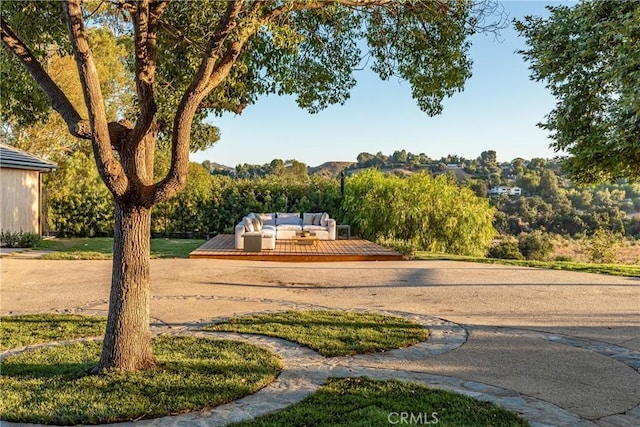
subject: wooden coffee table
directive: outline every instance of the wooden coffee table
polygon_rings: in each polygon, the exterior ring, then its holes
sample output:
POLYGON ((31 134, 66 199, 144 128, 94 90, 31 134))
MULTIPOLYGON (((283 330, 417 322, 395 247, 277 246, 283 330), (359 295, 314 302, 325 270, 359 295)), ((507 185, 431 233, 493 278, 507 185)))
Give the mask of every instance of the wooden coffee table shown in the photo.
POLYGON ((314 234, 306 236, 304 236, 296 234, 291 240, 292 244, 305 245, 312 245, 316 248, 318 246, 319 238, 314 234))

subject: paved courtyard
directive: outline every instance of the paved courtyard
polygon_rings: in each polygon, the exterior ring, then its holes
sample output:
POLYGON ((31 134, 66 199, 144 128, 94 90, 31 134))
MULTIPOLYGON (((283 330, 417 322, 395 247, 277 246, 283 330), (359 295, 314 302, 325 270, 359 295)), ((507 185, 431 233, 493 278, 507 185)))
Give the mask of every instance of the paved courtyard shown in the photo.
MULTIPOLYGON (((152 260, 152 290, 151 313, 157 332, 198 334, 192 327, 222 317, 277 310, 325 308, 379 312, 400 315, 427 325, 433 333, 428 341, 412 348, 373 355, 326 359, 309 350, 281 340, 246 336, 233 337, 254 341, 283 355, 286 367, 277 381, 257 394, 209 412, 139 422, 135 425, 222 425, 231 420, 253 416, 292 404, 317 388, 329 376, 367 375, 378 378, 399 378, 456 391, 491 401, 520 413, 535 425, 563 425, 640 426, 640 279, 516 267, 445 261, 308 263, 304 264, 177 259, 173 260, 152 260)), ((106 313, 110 280, 110 261, 43 261, 15 254, 0 261, 1 315, 50 312, 106 313)))

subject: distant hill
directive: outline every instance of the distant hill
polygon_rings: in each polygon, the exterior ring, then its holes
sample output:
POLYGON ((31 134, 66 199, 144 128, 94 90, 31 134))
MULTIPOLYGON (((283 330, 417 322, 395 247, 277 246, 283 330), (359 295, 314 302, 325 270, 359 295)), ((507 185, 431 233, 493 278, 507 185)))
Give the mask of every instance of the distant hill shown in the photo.
POLYGON ((209 161, 205 161, 200 164, 212 174, 225 175, 233 175, 235 172, 235 168, 224 165, 214 162, 209 161))
POLYGON ((458 182, 462 182, 467 179, 471 179, 475 177, 473 175, 468 173, 461 168, 457 168, 447 167, 446 169, 443 173, 453 172, 454 173, 456 177, 458 182))
POLYGON ((210 162, 210 170, 223 170, 231 172, 233 172, 235 171, 235 167, 232 167, 224 165, 214 162, 210 162))
POLYGON ((308 170, 309 175, 314 175, 329 178, 334 178, 339 176, 340 172, 349 167, 355 164, 355 162, 337 161, 329 161, 315 167, 309 167, 308 170))

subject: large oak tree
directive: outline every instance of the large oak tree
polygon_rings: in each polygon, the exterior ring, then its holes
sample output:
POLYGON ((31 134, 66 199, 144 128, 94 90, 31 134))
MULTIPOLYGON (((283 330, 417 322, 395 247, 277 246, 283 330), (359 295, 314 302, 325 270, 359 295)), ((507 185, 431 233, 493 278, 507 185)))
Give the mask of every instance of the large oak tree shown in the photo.
POLYGON ((496 10, 488 0, 323 0, 215 1, 114 0, 109 2, 68 0, 45 2, 2 1, 1 37, 4 46, 3 71, 9 54, 29 73, 3 72, 2 118, 19 124, 43 116, 49 106, 63 118, 71 135, 91 141, 99 174, 115 198, 115 228, 112 281, 108 322, 99 369, 139 370, 154 365, 149 326, 150 267, 149 262, 150 215, 153 206, 173 196, 184 187, 188 172, 190 139, 207 141, 216 132, 202 122, 208 113, 239 112, 265 94, 294 94, 300 107, 316 112, 330 104, 345 102, 355 82, 352 71, 366 63, 385 80, 395 76, 409 82, 417 105, 429 115, 441 113, 443 99, 462 89, 471 72, 468 37, 474 32, 493 29, 501 20, 485 21, 496 10), (131 64, 135 80, 135 112, 126 118, 108 115, 87 27, 105 26, 122 35, 130 34, 131 64), (82 85, 87 118, 83 116, 47 72, 47 57, 53 52, 73 54, 82 85), (158 138, 170 142, 171 166, 163 179, 154 182, 154 154, 158 138), (42 91, 29 90, 33 81, 42 91))
POLYGON ((530 64, 532 79, 544 82, 557 99, 556 105, 540 126, 551 131, 552 147, 569 154, 563 166, 578 181, 589 183, 614 180, 621 178, 640 179, 640 1, 581 1, 573 7, 565 6, 549 7, 549 18, 527 17, 521 22, 516 23, 516 27, 527 40, 529 47, 520 52, 530 64))

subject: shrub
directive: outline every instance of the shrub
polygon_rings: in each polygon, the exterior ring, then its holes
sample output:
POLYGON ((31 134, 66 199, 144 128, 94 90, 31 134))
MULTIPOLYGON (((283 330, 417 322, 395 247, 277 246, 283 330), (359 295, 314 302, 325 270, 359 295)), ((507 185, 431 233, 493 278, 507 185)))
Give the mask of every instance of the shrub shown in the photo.
POLYGON ((20 237, 19 242, 20 247, 27 248, 33 248, 37 246, 41 241, 42 239, 40 235, 36 233, 22 233, 20 237))
POLYGON ((52 227, 60 237, 91 237, 113 235, 113 216, 114 208, 112 195, 102 181, 95 166, 91 155, 78 150, 59 163, 60 169, 50 174, 46 179, 47 196, 49 209, 49 221, 52 227))
POLYGON ((635 216, 626 220, 624 227, 625 227, 625 232, 627 236, 637 238, 635 239, 640 239, 640 216, 635 216))
POLYGON ((553 250, 554 246, 549 236, 538 229, 530 233, 521 233, 518 237, 518 246, 520 251, 525 258, 531 260, 546 260, 553 250))
POLYGON ((18 239, 18 233, 14 233, 10 231, 1 230, 0 233, 0 246, 5 247, 14 248, 12 247, 17 247, 18 239))
POLYGON ((41 239, 40 235, 36 233, 19 231, 20 232, 12 232, 8 230, 0 230, 0 246, 11 248, 32 248, 36 246, 40 243, 41 239))
POLYGON ((212 179, 207 170, 200 165, 192 162, 190 163, 186 187, 174 197, 156 207, 152 212, 152 232, 157 233, 163 233, 167 235, 178 232, 182 233, 189 232, 201 235, 209 232, 209 219, 212 215, 213 204, 211 198, 213 190, 212 179))
POLYGON ((488 257, 492 258, 501 259, 507 259, 520 260, 525 259, 520 251, 518 240, 510 236, 505 238, 496 244, 491 247, 488 253, 488 257))
POLYGON ((615 250, 621 239, 621 236, 609 230, 603 229, 597 229, 592 236, 583 238, 582 243, 582 250, 587 256, 591 263, 614 263, 616 260, 615 250))

